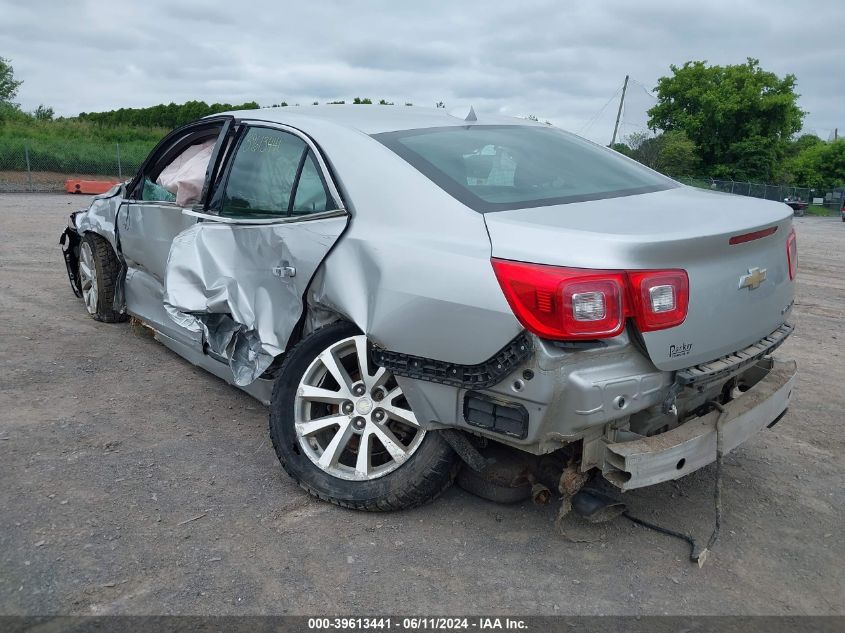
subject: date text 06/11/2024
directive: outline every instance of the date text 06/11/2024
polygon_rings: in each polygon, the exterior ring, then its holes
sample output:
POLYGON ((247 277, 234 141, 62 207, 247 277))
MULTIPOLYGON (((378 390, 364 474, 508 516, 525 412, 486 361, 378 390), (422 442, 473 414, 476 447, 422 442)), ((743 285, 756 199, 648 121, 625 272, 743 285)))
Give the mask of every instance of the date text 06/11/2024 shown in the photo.
POLYGON ((463 617, 347 617, 308 618, 308 630, 389 630, 393 629, 410 631, 421 630, 526 630, 528 626, 524 620, 516 618, 484 617, 471 618, 463 617))

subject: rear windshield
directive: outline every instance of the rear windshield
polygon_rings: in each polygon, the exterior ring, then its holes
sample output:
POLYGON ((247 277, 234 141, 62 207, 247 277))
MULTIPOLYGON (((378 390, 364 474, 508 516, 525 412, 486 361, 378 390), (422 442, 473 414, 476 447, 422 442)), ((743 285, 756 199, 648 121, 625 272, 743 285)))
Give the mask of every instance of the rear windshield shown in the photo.
POLYGON ((675 187, 677 183, 607 149, 551 127, 531 126, 487 126, 477 125, 409 130, 377 134, 373 137, 395 152, 452 196, 476 211, 485 212, 554 205, 647 193, 675 187))

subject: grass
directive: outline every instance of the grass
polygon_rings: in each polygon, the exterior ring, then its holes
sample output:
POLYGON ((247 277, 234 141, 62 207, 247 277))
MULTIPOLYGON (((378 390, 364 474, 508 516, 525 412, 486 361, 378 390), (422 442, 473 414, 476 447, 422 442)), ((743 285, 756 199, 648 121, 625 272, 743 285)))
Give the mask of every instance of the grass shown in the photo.
POLYGON ((806 208, 805 213, 806 215, 819 216, 826 216, 835 215, 835 209, 818 205, 810 205, 806 208))
POLYGON ((97 174, 118 174, 118 144, 120 157, 120 171, 124 174, 133 173, 155 145, 169 130, 162 128, 149 128, 122 126, 104 126, 76 120, 38 121, 28 118, 6 120, 0 126, 0 170, 23 171, 27 170, 27 150, 29 155, 29 166, 34 171, 42 171, 97 174))

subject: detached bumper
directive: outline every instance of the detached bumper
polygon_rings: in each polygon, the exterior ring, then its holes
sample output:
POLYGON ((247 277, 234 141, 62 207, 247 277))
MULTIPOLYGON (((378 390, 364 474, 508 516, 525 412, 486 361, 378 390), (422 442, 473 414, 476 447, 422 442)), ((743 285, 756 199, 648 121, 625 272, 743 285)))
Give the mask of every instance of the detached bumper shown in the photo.
MULTIPOLYGON (((716 421, 721 413, 714 411, 698 418, 693 419, 668 432, 627 442, 608 444, 605 449, 603 469, 604 477, 624 491, 680 478, 716 460, 716 421)), ((725 452, 729 452, 748 438, 779 419, 788 407, 797 371, 795 361, 781 361, 768 358, 760 361, 748 374, 754 373, 755 383, 742 395, 725 405, 726 416, 722 426, 722 441, 725 452)))
POLYGON ((66 266, 69 281, 75 295, 80 298, 82 297, 80 281, 77 274, 78 268, 78 260, 79 244, 81 239, 78 232, 73 224, 73 219, 75 214, 71 216, 68 227, 60 236, 59 243, 61 245, 63 256, 66 266))

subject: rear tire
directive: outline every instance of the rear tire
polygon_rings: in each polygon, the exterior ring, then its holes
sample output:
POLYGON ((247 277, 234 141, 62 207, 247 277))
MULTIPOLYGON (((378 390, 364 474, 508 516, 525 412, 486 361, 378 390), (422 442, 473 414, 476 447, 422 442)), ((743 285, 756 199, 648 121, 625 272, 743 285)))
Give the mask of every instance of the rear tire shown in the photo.
POLYGON ((516 504, 524 501, 531 496, 531 484, 527 483, 516 486, 507 486, 490 481, 480 473, 476 472, 469 467, 463 467, 458 475, 457 480, 458 487, 474 495, 489 501, 501 504, 516 504))
POLYGON ((435 498, 452 483, 460 463, 457 456, 437 431, 426 431, 420 427, 392 374, 372 364, 368 354, 366 337, 350 322, 337 322, 314 331, 289 352, 281 368, 273 390, 270 417, 270 433, 276 453, 285 471, 313 496, 343 507, 369 511, 391 511, 419 506, 435 498))
POLYGON ((126 315, 114 309, 114 294, 120 271, 120 263, 109 242, 99 235, 90 232, 85 234, 80 243, 79 258, 79 277, 83 300, 90 315, 96 320, 109 323, 121 322, 127 319, 126 315))

